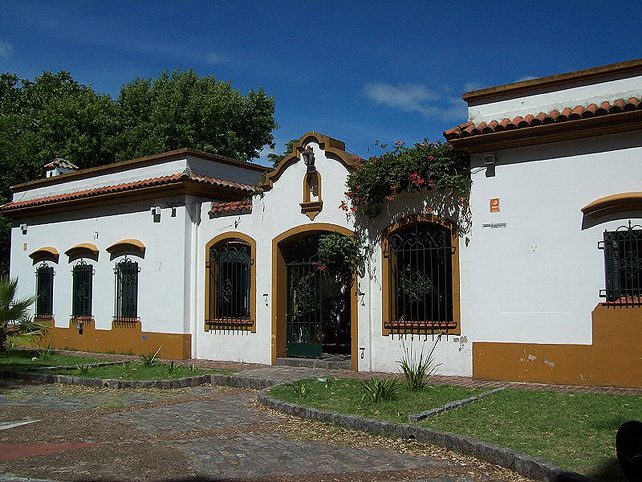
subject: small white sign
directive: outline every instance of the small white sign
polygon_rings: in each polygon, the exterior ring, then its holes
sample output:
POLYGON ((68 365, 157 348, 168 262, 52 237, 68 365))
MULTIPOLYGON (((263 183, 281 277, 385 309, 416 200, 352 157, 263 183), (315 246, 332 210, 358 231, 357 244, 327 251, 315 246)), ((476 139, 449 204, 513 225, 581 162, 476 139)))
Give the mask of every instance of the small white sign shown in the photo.
POLYGON ((505 228, 507 227, 507 223, 503 222, 504 223, 483 223, 481 227, 494 229, 499 228, 505 228))

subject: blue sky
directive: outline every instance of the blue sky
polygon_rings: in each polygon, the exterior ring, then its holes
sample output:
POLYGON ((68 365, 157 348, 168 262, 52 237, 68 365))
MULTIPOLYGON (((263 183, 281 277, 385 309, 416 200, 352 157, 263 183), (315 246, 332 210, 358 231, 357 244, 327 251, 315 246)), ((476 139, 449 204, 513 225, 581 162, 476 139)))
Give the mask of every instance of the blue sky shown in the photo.
POLYGON ((276 115, 280 128, 274 133, 278 152, 286 141, 312 129, 345 141, 349 151, 365 156, 379 153, 375 140, 391 143, 398 138, 412 144, 424 138, 439 139, 442 131, 465 120, 466 109, 460 95, 467 90, 642 57, 642 31, 639 24, 639 3, 608 1, 472 2, 338 1, 100 1, 0 1, 0 70, 31 78, 46 70, 66 70, 101 93, 117 96, 121 85, 137 77, 155 77, 164 70, 192 68, 199 73, 230 81, 243 92, 261 86, 276 99, 276 115))

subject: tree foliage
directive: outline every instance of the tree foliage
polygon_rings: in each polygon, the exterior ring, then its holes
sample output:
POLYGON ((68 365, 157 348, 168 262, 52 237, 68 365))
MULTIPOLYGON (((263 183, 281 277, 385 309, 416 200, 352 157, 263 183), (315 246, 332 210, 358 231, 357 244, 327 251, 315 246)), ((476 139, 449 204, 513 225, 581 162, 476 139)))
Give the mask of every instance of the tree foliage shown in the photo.
MULTIPOLYGON (((0 167, 2 174, 0 181, 0 203, 8 202, 11 185, 43 177, 44 165, 56 157, 62 157, 84 168, 185 147, 245 160, 256 157, 264 144, 274 148, 272 130, 278 126, 274 119, 274 101, 262 88, 243 95, 228 83, 210 76, 200 77, 191 70, 164 73, 155 79, 136 79, 123 86, 117 100, 97 93, 90 87, 80 84, 68 72, 44 73, 32 80, 19 78, 11 73, 0 74, 0 167)), ((9 253, 9 222, 0 216, 0 273, 7 272, 9 253)))
POLYGON ((298 141, 298 139, 292 139, 285 143, 284 147, 284 151, 281 155, 274 153, 270 153, 267 157, 270 162, 275 166, 282 160, 287 156, 293 152, 294 146, 298 141))
POLYGON ((190 70, 182 72, 164 73, 156 79, 136 79, 123 87, 117 100, 119 129, 116 139, 116 158, 125 159, 186 147, 245 160, 257 157, 261 148, 265 145, 273 146, 272 130, 277 127, 274 117, 274 99, 267 95, 264 90, 250 91, 244 96, 227 82, 220 81, 211 76, 200 77, 194 72, 190 70))

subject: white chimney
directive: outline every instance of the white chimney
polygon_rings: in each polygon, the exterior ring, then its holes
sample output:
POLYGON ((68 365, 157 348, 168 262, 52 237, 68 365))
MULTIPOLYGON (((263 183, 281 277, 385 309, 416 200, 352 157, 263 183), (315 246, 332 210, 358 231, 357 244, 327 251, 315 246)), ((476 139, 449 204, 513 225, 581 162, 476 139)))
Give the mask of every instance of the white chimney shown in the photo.
POLYGON ((79 169, 77 166, 66 160, 62 158, 55 158, 53 161, 45 165, 46 175, 47 178, 59 175, 68 173, 79 169))

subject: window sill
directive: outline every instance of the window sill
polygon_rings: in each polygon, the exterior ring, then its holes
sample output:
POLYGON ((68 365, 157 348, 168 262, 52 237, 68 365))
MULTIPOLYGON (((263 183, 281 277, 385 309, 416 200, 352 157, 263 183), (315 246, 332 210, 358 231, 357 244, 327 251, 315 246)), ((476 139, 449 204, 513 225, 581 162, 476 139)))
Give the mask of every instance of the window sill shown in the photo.
POLYGON ((457 321, 386 321, 383 326, 384 330, 382 335, 386 336, 392 334, 414 334, 418 335, 449 334, 455 335, 460 333, 459 327, 457 321))
POLYGON ((642 306, 642 296, 630 296, 628 297, 622 297, 616 300, 610 301, 604 301, 600 303, 603 306, 621 307, 625 307, 642 306))
POLYGON ((82 323, 90 322, 94 320, 93 314, 89 316, 72 316, 71 319, 73 322, 82 323))
POLYGON ((253 331, 254 321, 250 319, 213 319, 209 320, 205 320, 206 329, 213 330, 240 330, 253 331))
POLYGON ((114 317, 112 320, 112 326, 115 327, 130 327, 138 325, 140 322, 140 318, 137 317, 133 318, 118 317, 114 317))

